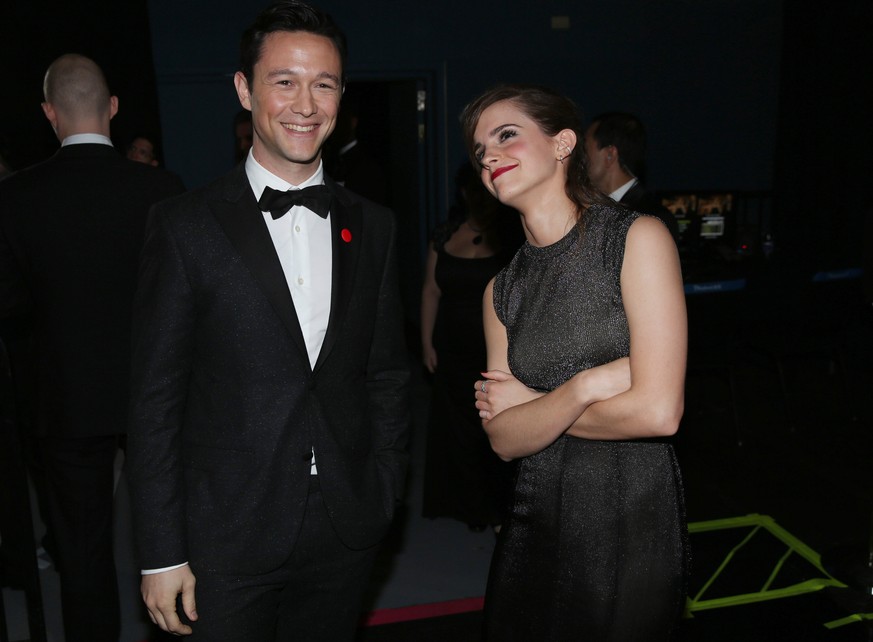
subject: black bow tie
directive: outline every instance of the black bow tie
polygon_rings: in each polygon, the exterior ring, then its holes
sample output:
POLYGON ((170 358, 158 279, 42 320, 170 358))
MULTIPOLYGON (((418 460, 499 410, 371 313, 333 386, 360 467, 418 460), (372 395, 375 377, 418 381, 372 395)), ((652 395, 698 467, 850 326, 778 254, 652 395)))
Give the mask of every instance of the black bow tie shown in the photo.
POLYGON ((292 206, 301 205, 311 210, 323 218, 327 218, 330 209, 331 195, 330 189, 324 185, 313 185, 303 189, 283 191, 275 190, 266 186, 258 203, 261 210, 270 212, 274 220, 283 216, 292 206))

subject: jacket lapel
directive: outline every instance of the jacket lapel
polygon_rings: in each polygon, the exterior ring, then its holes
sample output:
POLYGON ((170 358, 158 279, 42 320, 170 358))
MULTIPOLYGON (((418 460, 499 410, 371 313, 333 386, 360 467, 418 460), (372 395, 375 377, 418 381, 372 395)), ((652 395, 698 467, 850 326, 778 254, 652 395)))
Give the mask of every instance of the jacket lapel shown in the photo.
POLYGON ((224 195, 210 203, 215 216, 228 238, 255 279, 303 355, 307 354, 305 343, 291 296, 283 270, 262 214, 256 202, 244 170, 244 164, 240 163, 230 176, 224 195))
POLYGON ((332 276, 330 317, 323 344, 314 368, 317 372, 331 352, 345 319, 349 301, 353 292, 354 279, 361 247, 363 215, 360 203, 347 201, 341 195, 335 182, 326 176, 325 183, 334 193, 330 209, 332 253, 332 276))

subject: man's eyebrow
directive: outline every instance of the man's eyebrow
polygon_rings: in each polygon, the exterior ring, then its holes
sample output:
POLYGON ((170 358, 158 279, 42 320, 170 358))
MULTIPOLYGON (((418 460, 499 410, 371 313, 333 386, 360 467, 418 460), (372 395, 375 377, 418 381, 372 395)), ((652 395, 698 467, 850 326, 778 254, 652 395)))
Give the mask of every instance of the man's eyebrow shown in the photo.
MULTIPOLYGON (((270 70, 266 75, 267 78, 271 78, 279 76, 284 76, 288 75, 295 76, 299 76, 300 72, 297 70, 289 68, 283 68, 279 69, 270 70)), ((332 73, 324 71, 317 74, 316 79, 329 79, 339 84, 339 77, 332 73)))
POLYGON ((289 68, 282 68, 278 69, 274 69, 266 73, 266 77, 271 77, 285 75, 298 75, 299 72, 289 68))
POLYGON ((340 78, 334 74, 326 71, 318 74, 317 79, 329 79, 333 81, 338 84, 340 83, 340 78))

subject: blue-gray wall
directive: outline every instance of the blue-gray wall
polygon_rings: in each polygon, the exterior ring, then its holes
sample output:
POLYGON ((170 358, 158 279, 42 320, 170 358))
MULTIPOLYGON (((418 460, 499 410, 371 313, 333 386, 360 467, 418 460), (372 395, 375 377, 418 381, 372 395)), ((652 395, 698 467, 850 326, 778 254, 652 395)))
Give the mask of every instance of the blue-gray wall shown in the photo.
MULTIPOLYGON (((433 79, 433 131, 435 184, 446 191, 455 168, 464 158, 457 125, 459 109, 477 92, 497 81, 530 81, 554 86, 574 98, 587 116, 611 109, 637 112, 649 128, 649 186, 654 188, 767 190, 772 187, 782 29, 782 3, 778 0, 615 0, 611 1, 549 0, 535 2, 455 0, 425 2, 322 0, 318 5, 331 13, 349 36, 351 79, 427 75, 433 79), (552 30, 551 16, 568 16, 570 30, 552 30)), ((236 69, 238 35, 265 3, 234 0, 150 0, 150 15, 167 164, 193 188, 229 169, 232 153, 231 119, 239 107, 230 78, 236 69)), ((441 207, 449 198, 440 194, 441 207)))

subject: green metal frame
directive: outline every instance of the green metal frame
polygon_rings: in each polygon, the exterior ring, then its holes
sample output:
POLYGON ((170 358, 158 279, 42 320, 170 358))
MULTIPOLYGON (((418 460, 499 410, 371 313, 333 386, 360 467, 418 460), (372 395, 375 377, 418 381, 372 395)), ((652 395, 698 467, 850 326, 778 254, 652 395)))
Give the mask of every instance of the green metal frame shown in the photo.
MULTIPOLYGON (((833 577, 823 568, 819 554, 776 523, 772 517, 758 514, 751 514, 741 517, 688 523, 689 534, 736 528, 753 528, 730 552, 695 596, 687 598, 685 617, 692 617, 695 612, 794 596, 817 591, 827 587, 846 588, 846 585, 833 577), (704 599, 705 594, 732 560, 737 552, 762 530, 771 534, 786 545, 786 551, 776 563, 768 579, 758 591, 725 597, 704 599), (790 555, 798 555, 807 561, 823 576, 776 589, 770 588, 790 555)), ((873 619, 873 614, 854 614, 848 617, 823 624, 830 629, 849 624, 873 619)))

